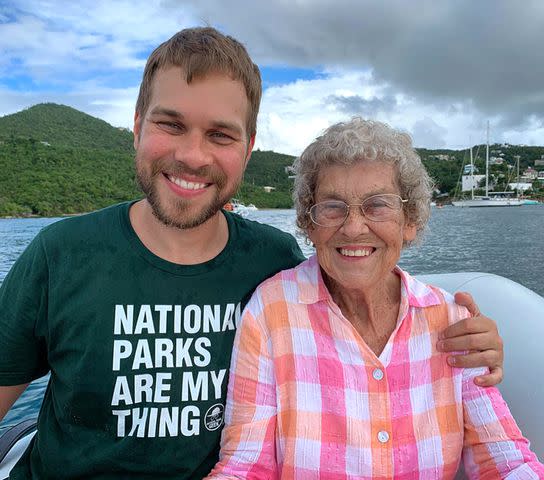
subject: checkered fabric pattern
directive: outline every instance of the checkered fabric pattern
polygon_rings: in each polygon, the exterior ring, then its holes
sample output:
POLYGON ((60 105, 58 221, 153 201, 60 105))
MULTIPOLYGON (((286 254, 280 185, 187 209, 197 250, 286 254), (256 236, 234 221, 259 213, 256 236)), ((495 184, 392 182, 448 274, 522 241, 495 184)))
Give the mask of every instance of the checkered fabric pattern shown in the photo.
POLYGON ((209 478, 330 480, 363 479, 454 479, 462 455, 469 478, 505 478, 528 479, 544 478, 544 468, 530 450, 497 389, 476 387, 472 380, 484 369, 457 369, 446 364, 446 355, 436 350, 437 334, 450 324, 469 315, 466 310, 456 305, 449 294, 422 284, 397 267, 396 272, 401 278, 401 304, 396 328, 379 358, 372 352, 332 300, 323 281, 316 258, 312 257, 294 269, 281 272, 258 287, 246 308, 234 345, 220 460, 209 478))

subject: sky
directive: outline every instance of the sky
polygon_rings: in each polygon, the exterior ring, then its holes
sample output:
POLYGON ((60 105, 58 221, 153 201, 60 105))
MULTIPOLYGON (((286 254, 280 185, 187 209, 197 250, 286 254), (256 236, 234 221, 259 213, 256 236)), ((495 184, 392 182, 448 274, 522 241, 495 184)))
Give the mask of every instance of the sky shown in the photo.
POLYGON ((53 102, 68 105, 120 127, 132 128, 135 102, 145 62, 152 50, 182 28, 211 25, 243 42, 262 72, 264 92, 257 127, 256 148, 297 155, 327 126, 357 115, 382 121, 411 134, 416 147, 461 149, 485 141, 486 122, 491 122, 491 142, 544 146, 544 2, 540 0, 257 0, 80 0, 73 2, 61 0, 0 0, 0 116, 11 114, 38 103, 53 102))

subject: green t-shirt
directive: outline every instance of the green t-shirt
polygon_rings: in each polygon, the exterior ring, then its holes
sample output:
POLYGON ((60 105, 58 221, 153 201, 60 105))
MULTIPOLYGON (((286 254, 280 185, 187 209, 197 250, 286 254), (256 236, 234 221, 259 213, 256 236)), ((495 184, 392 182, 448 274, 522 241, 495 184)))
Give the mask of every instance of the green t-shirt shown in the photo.
POLYGON ((13 385, 26 383, 50 371, 51 375, 38 421, 38 432, 30 447, 13 471, 10 478, 98 479, 145 478, 197 479, 207 475, 217 460, 233 337, 243 307, 258 283, 280 270, 293 267, 304 258, 293 237, 274 228, 225 212, 229 230, 228 244, 217 257, 203 264, 187 266, 170 263, 151 253, 140 241, 131 226, 128 215, 130 204, 124 203, 90 214, 57 222, 40 232, 12 268, 0 290, 0 385, 13 385))

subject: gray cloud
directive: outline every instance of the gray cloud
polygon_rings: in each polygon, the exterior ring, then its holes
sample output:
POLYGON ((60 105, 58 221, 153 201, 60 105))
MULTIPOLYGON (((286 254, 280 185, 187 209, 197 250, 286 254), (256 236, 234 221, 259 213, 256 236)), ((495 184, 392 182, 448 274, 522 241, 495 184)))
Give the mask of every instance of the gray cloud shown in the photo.
POLYGON ((411 134, 414 146, 428 145, 432 145, 436 148, 446 147, 445 137, 448 131, 429 118, 425 118, 415 122, 412 128, 411 134))
POLYGON ((358 95, 350 96, 330 95, 325 100, 325 104, 332 105, 340 111, 348 115, 359 115, 365 117, 371 117, 375 116, 379 113, 388 112, 392 111, 397 105, 397 102, 394 96, 387 96, 383 98, 374 97, 370 99, 366 99, 358 95))
POLYGON ((514 0, 461 0, 437 2, 433 0, 387 0, 378 2, 371 0, 352 0, 297 2, 273 1, 261 2, 200 0, 197 5, 192 2, 171 0, 165 4, 173 8, 194 8, 202 20, 218 26, 246 43, 253 56, 262 64, 287 64, 310 67, 320 65, 332 68, 370 67, 375 79, 416 98, 420 102, 469 102, 484 115, 501 116, 505 126, 533 116, 543 119, 542 100, 544 93, 544 59, 541 51, 544 44, 544 2, 537 0, 518 1, 514 0))

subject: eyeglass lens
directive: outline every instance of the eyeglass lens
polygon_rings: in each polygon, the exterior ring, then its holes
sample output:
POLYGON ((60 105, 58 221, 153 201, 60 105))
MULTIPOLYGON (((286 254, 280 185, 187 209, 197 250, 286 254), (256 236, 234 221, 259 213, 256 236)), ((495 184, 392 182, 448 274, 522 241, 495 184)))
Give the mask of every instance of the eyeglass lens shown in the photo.
POLYGON ((355 204, 349 205, 342 201, 333 200, 318 203, 310 209, 310 215, 313 222, 319 225, 326 226, 334 226, 339 225, 344 222, 348 215, 350 207, 359 206, 367 219, 375 221, 386 221, 395 218, 402 207, 402 200, 398 195, 387 195, 377 195, 369 197, 361 204, 355 204))

